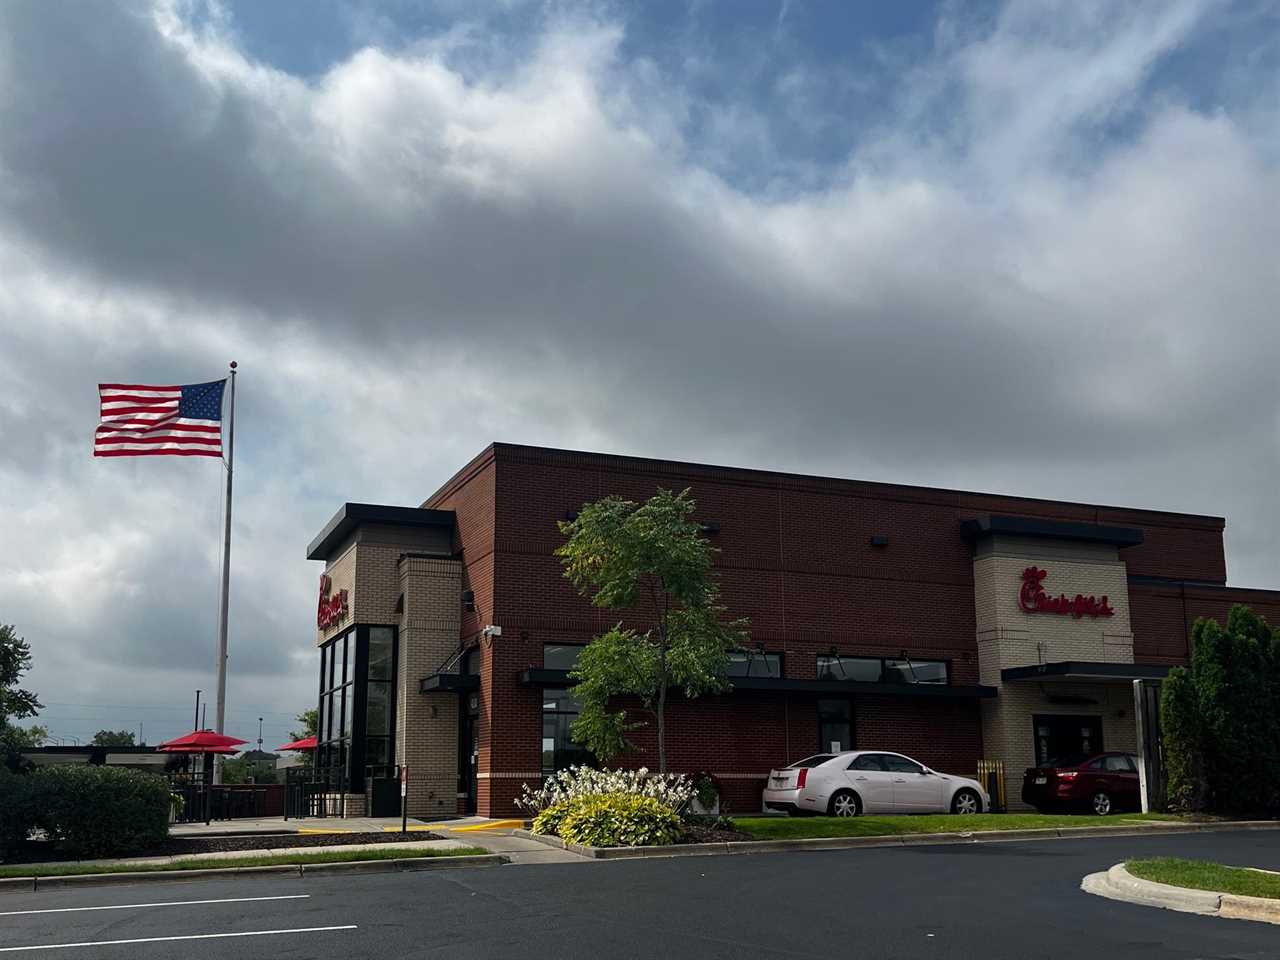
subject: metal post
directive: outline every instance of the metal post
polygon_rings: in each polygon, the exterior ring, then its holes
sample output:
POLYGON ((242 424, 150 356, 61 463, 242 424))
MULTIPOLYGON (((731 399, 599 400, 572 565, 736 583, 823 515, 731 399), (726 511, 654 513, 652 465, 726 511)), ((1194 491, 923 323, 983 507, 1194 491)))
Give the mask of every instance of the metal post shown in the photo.
POLYGON ((408 776, 408 765, 404 764, 401 768, 400 785, 402 816, 402 833, 407 833, 407 798, 408 776))
MULTIPOLYGON (((217 661, 216 722, 216 732, 224 734, 225 712, 225 693, 227 648, 231 535, 232 525, 232 496, 234 445, 234 427, 236 362, 232 361, 228 378, 229 398, 229 411, 227 439, 225 517, 217 661)), ((221 784, 222 776, 221 756, 215 759, 213 783, 221 784)))
POLYGON ((193 731, 198 731, 200 728, 200 703, 201 689, 196 689, 195 706, 195 714, 193 720, 193 731))

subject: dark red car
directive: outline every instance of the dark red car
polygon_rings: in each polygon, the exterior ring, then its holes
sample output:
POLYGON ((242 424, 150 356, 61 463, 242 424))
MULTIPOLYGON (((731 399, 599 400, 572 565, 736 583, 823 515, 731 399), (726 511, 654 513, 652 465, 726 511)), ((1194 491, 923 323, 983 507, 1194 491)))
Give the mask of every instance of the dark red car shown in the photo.
POLYGON ((1022 791, 1023 801, 1043 813, 1083 808, 1099 815, 1107 815, 1117 810, 1138 810, 1141 806, 1137 758, 1130 754, 1110 752, 1069 756, 1051 761, 1047 764, 1026 770, 1022 791))

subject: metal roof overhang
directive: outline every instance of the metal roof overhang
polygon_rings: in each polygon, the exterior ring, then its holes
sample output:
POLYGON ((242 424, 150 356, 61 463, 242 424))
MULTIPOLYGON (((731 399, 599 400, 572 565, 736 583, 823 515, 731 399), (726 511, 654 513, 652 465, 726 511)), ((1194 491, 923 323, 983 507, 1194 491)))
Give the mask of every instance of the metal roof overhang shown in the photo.
POLYGON ((1143 529, 1077 522, 1058 521, 1036 518, 992 515, 961 521, 961 533, 964 538, 972 540, 994 535, 1038 537, 1060 540, 1109 544, 1122 548, 1141 544, 1144 540, 1143 529))
POLYGON ((453 526, 455 519, 454 511, 421 508, 347 502, 340 508, 307 548, 307 560, 326 560, 332 550, 341 544, 346 537, 362 523, 370 523, 412 527, 453 526))
POLYGON ((1156 680, 1165 678, 1170 670, 1169 666, 1085 661, 1064 661, 1029 666, 1006 668, 1001 671, 1001 677, 1005 682, 1024 680, 1049 681, 1102 681, 1156 680))
POLYGON ((420 680, 420 693, 454 692, 461 693, 478 690, 480 686, 480 677, 476 674, 434 674, 420 680))
MULTIPOLYGON (((907 684, 812 680, 764 677, 730 677, 734 692, 770 692, 803 693, 819 695, 856 695, 901 696, 943 699, 988 698, 997 696, 997 688, 986 686, 965 686, 938 684, 907 684)), ((527 669, 520 674, 522 684, 533 686, 571 686, 574 682, 565 670, 527 669)))

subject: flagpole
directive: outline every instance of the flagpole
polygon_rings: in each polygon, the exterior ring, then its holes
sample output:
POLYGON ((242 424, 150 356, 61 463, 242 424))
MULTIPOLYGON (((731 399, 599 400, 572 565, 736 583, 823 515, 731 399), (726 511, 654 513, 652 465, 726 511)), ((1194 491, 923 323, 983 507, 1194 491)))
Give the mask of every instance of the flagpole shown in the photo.
MULTIPOLYGON (((232 521, 232 492, 234 449, 235 382, 237 364, 232 360, 228 379, 229 393, 229 416, 227 438, 225 513, 221 591, 218 635, 216 705, 216 732, 224 734, 226 665, 227 661, 230 557, 232 521)), ((215 757, 214 772, 214 783, 222 783, 222 756, 215 757)))

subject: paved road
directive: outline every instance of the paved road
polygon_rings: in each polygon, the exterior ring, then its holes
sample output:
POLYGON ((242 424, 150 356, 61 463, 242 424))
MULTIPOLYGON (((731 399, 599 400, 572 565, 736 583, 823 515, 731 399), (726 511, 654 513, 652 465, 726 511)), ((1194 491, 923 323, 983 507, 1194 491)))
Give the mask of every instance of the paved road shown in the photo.
POLYGON ((431 874, 371 874, 284 881, 262 878, 212 882, 164 883, 0 895, 0 957, 170 958, 521 958, 757 958, 840 957, 998 960, 1002 958, 1164 958, 1258 960, 1280 956, 1280 927, 1179 914, 1091 897, 1077 889, 1081 876, 1134 855, 1183 855, 1280 870, 1280 831, 1189 836, 962 845, 636 861, 522 865, 431 874), (295 898, 162 906, 163 902, 291 896, 295 898), (26 946, 93 944, 79 949, 26 950, 26 946))

